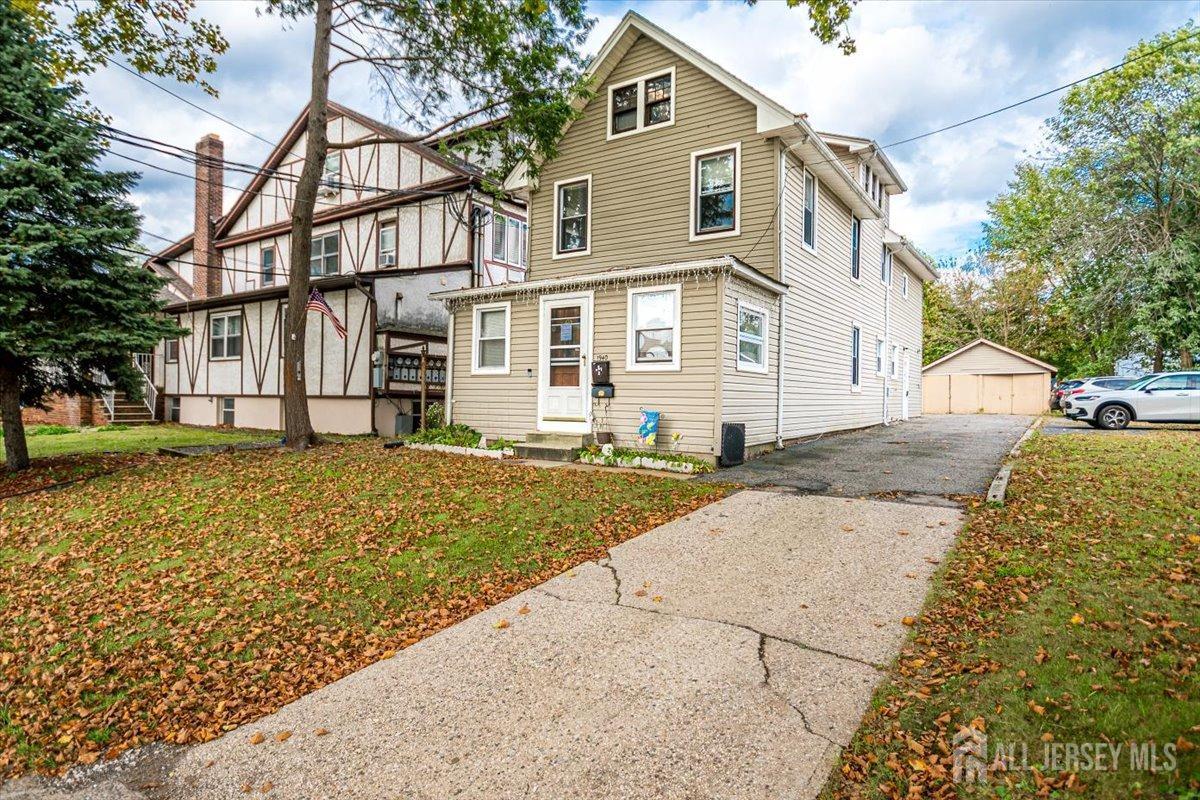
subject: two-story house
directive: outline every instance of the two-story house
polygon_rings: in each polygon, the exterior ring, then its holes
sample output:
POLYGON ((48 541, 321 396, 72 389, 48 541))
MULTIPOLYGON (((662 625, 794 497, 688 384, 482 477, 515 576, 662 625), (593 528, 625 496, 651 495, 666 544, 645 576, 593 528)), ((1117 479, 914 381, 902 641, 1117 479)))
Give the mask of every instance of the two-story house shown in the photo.
POLYGON ((529 441, 560 433, 565 448, 601 431, 611 433, 618 445, 635 446, 641 410, 660 412, 659 448, 711 457, 719 456, 725 424, 744 424, 746 450, 752 452, 816 434, 883 423, 919 413, 923 283, 937 277, 927 259, 887 225, 891 197, 907 188, 875 143, 860 137, 817 133, 804 115, 791 112, 636 13, 629 12, 589 65, 595 93, 561 137, 557 158, 541 165, 535 180, 519 168, 505 185, 529 200, 529 266, 527 281, 438 292, 451 314, 449 400, 451 418, 490 435, 529 441), (593 371, 606 363, 613 397, 592 397, 593 371))
MULTIPOLYGON (((524 204, 482 194, 482 175, 476 167, 428 146, 377 141, 398 135, 394 129, 331 102, 327 129, 330 141, 357 145, 328 151, 313 220, 312 248, 307 261, 313 287, 321 292, 346 332, 343 337, 327 317, 309 313, 305 366, 311 419, 317 432, 397 434, 418 423, 422 397, 429 402, 444 397, 447 311, 430 293, 521 279, 527 262, 527 228, 524 204)), ((306 108, 259 169, 226 160, 221 139, 209 134, 196 145, 195 232, 151 257, 148 266, 169 277, 176 298, 165 307, 189 334, 164 343, 155 356, 154 375, 166 419, 191 424, 277 429, 282 428, 283 320, 287 297, 292 204, 305 148, 306 108), (228 212, 222 208, 226 171, 248 171, 254 176, 228 212)))

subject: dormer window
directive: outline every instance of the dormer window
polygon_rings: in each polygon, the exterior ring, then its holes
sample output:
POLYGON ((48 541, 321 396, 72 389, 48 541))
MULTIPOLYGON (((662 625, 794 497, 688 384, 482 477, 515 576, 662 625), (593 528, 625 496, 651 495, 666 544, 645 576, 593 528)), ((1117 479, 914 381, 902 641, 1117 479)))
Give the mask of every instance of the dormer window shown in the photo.
POLYGON ((863 180, 863 188, 874 202, 882 208, 884 204, 885 193, 883 183, 878 174, 868 165, 864 163, 862 168, 863 180))
POLYGON ((674 98, 675 68, 643 76, 625 83, 610 85, 609 90, 609 113, 608 138, 612 139, 656 127, 671 125, 674 121, 674 98))

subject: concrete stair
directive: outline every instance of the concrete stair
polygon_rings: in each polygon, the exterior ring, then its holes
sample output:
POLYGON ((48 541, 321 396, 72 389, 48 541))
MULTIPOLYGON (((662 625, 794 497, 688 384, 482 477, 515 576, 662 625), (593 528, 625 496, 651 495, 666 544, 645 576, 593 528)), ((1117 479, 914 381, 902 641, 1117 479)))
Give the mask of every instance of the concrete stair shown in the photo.
POLYGON ((142 400, 130 400, 123 392, 117 391, 114 398, 114 410, 110 424, 134 425, 150 424, 155 422, 153 415, 142 400))
POLYGON ((526 434, 525 442, 514 445, 514 451, 518 457, 537 460, 554 461, 570 463, 576 460, 581 450, 592 442, 593 438, 590 434, 580 434, 533 432, 526 434))

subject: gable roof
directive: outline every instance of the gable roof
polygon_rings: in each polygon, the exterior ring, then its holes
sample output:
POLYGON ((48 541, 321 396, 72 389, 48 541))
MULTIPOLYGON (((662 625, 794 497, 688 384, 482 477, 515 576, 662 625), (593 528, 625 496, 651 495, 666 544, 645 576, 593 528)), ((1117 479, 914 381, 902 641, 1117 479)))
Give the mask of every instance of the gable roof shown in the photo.
POLYGON ((885 178, 884 186, 894 186, 901 192, 908 191, 908 186, 884 151, 875 140, 869 138, 851 135, 826 132, 818 132, 822 139, 832 145, 845 147, 853 155, 857 155, 885 178))
MULTIPOLYGON (((223 238, 266 182, 270 178, 305 132, 307 126, 309 107, 307 103, 258 171, 227 213, 221 219, 216 226, 215 239, 223 238)), ((339 116, 344 116, 355 121, 381 137, 405 137, 409 134, 329 100, 328 105, 331 120, 339 116)), ((482 173, 464 161, 448 157, 419 142, 412 142, 399 145, 413 150, 457 175, 477 178, 482 173)), ((362 144, 371 144, 369 139, 362 144)))
POLYGON ((1057 367, 992 341, 985 338, 979 338, 923 367, 922 372, 954 358, 980 345, 986 345, 1051 372, 1058 372, 1057 367))
MULTIPOLYGON (((755 106, 757 115, 757 132, 769 137, 778 137, 789 145, 789 150, 799 156, 807 168, 835 192, 860 217, 877 219, 883 212, 845 167, 821 137, 809 124, 804 114, 796 114, 633 10, 626 13, 617 27, 587 66, 585 74, 595 84, 602 84, 640 36, 645 36, 689 63, 755 106)), ((506 189, 518 189, 528 184, 526 165, 519 165, 504 183, 506 189)), ((593 98, 582 98, 575 101, 576 110, 581 110, 593 98)), ((571 127, 569 122, 563 133, 571 127)))

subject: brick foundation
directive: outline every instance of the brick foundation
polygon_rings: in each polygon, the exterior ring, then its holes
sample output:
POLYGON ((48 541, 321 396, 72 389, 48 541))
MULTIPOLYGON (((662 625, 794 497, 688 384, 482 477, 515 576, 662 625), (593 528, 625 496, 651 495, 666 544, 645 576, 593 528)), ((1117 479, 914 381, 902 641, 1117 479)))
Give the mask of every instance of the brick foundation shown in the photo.
POLYGON ((108 424, 108 417, 102 401, 98 399, 73 396, 55 395, 46 402, 50 410, 45 411, 35 408, 23 408, 22 419, 25 425, 55 424, 73 427, 88 427, 108 424))

